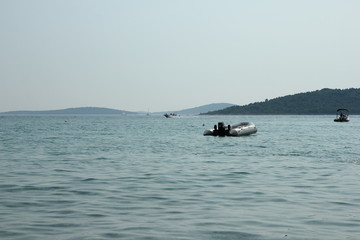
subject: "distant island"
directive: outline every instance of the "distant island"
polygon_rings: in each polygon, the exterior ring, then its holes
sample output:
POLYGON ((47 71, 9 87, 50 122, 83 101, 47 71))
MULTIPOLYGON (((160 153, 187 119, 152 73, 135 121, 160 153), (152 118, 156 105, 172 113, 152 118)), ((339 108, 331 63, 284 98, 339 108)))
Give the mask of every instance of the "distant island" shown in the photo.
POLYGON ((78 108, 71 108, 58 110, 54 110, 34 111, 12 111, 0 113, 0 114, 13 115, 37 114, 52 115, 62 115, 60 114, 66 115, 77 114, 81 115, 86 114, 93 114, 97 115, 98 114, 102 115, 113 114, 137 114, 134 112, 126 111, 107 108, 91 107, 80 107, 78 108))
POLYGON ((228 107, 235 106, 235 104, 227 103, 214 103, 210 104, 204 105, 197 107, 180 110, 175 110, 163 112, 157 112, 154 114, 162 114, 172 112, 183 115, 198 115, 204 113, 206 113, 212 111, 220 110, 228 107))
MULTIPOLYGON (((0 113, 0 115, 141 115, 150 114, 145 112, 134 112, 107 108, 93 107, 80 107, 76 108, 71 108, 56 110, 31 111, 12 111, 4 112, 0 113)), ((201 113, 205 113, 211 111, 222 109, 230 106, 234 106, 234 104, 226 103, 212 103, 214 104, 209 104, 197 107, 175 111, 174 110, 165 112, 156 112, 151 114, 158 115, 162 115, 169 112, 175 112, 182 115, 198 115, 201 113)))
POLYGON ((279 97, 261 102, 257 102, 242 106, 233 106, 220 110, 204 113, 201 115, 311 115, 334 114, 338 108, 348 108, 351 114, 360 114, 360 88, 353 88, 341 90, 342 89, 333 89, 325 88, 320 90, 279 97))

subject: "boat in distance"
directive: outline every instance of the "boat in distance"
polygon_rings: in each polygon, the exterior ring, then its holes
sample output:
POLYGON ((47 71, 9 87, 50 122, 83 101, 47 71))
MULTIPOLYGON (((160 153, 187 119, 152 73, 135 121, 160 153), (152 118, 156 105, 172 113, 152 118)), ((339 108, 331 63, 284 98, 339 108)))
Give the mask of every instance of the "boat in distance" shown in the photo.
POLYGON ((169 118, 177 118, 181 116, 175 113, 166 113, 165 112, 164 117, 169 118))
POLYGON ((181 116, 175 113, 171 113, 169 114, 167 113, 163 115, 167 118, 177 118, 181 116))
POLYGON ((336 119, 335 117, 334 121, 337 122, 349 122, 350 118, 349 117, 349 113, 348 109, 337 109, 336 119))
POLYGON ((258 131, 254 123, 250 122, 243 122, 232 125, 225 126, 223 122, 219 122, 218 125, 214 125, 214 128, 205 130, 203 134, 205 136, 245 136, 249 135, 254 134, 258 131))

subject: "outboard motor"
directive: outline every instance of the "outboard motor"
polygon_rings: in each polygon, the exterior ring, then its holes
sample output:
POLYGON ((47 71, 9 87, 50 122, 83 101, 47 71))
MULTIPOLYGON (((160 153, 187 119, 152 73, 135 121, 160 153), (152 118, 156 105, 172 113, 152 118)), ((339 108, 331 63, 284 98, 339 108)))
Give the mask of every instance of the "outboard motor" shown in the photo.
POLYGON ((224 128, 224 123, 222 122, 218 122, 218 136, 225 136, 226 135, 225 126, 224 128))

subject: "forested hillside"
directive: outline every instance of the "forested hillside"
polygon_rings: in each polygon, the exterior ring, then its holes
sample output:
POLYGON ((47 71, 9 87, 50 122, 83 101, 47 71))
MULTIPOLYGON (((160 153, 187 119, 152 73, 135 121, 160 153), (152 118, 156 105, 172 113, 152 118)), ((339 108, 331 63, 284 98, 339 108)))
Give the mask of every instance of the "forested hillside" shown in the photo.
POLYGON ((338 108, 348 108, 351 114, 360 114, 360 89, 351 88, 342 90, 340 89, 330 89, 326 88, 324 89, 310 92, 302 93, 275 98, 270 100, 266 100, 263 102, 257 102, 242 106, 233 106, 222 110, 205 113, 209 115, 232 115, 255 114, 304 114, 302 115, 311 114, 334 114, 338 108))

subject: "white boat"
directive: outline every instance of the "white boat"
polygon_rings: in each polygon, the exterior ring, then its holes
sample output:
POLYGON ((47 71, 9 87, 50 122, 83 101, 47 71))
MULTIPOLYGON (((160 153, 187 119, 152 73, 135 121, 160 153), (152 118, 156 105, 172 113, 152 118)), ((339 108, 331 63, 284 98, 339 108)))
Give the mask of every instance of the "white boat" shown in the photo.
POLYGON ((230 136, 244 136, 256 133, 257 131, 257 129, 254 123, 250 122, 241 122, 243 123, 236 124, 231 127, 230 132, 229 131, 230 136))
POLYGON ((205 130, 203 134, 205 136, 244 136, 256 133, 257 129, 254 123, 250 122, 242 122, 237 124, 225 126, 223 122, 219 122, 218 125, 214 125, 214 128, 205 130))
POLYGON ((349 112, 348 109, 337 109, 337 114, 335 119, 333 120, 336 122, 349 122, 350 118, 349 116, 349 112))

